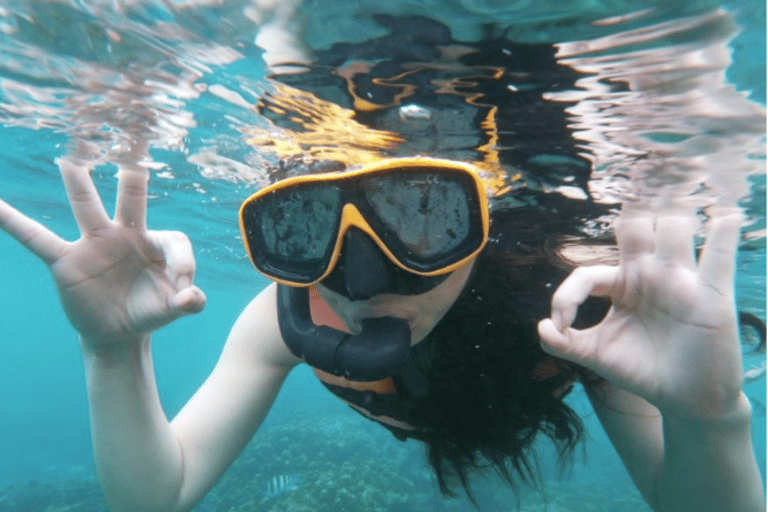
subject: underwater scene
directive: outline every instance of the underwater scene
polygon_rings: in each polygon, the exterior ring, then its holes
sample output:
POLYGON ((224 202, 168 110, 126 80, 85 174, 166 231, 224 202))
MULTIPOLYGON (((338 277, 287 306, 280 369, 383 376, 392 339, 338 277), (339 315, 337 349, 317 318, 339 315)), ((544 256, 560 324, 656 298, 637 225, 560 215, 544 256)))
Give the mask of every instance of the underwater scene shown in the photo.
MULTIPOLYGON (((148 228, 180 231, 190 237, 197 265, 195 283, 207 294, 207 307, 152 334, 153 369, 165 414, 172 419, 212 372, 237 316, 271 281, 254 269, 243 246, 237 211, 248 196, 280 179, 362 166, 382 157, 423 155, 473 162, 481 172, 492 211, 537 208, 537 222, 520 226, 520 244, 547 246, 548 235, 565 232, 571 241, 560 254, 568 262, 584 261, 579 241, 609 238, 622 202, 652 212, 687 210, 696 214, 700 242, 717 207, 738 204, 744 211, 736 275, 737 311, 757 321, 742 327, 744 389, 752 407, 752 439, 765 494, 766 458, 766 362, 764 328, 766 304, 765 181, 766 5, 762 0, 720 1, 604 0, 585 1, 411 0, 336 2, 328 0, 0 0, 0 198, 69 241, 80 237, 61 177, 61 162, 75 161, 87 166, 109 213, 115 210, 118 165, 131 156, 149 171, 148 228)), ((512 487, 492 471, 471 476, 474 502, 458 488, 456 497, 443 496, 420 441, 400 440, 329 393, 310 368, 302 364, 291 372, 258 432, 194 510, 275 512, 444 511, 601 512, 650 511, 600 424, 582 386, 577 384, 564 400, 583 421, 584 436, 565 465, 544 435, 533 443, 535 480, 512 487)), ((0 230, 0 511, 78 512, 108 510, 94 467, 84 363, 78 336, 66 317, 47 266, 0 230)), ((614 247, 596 244, 589 255, 616 261, 614 247)))

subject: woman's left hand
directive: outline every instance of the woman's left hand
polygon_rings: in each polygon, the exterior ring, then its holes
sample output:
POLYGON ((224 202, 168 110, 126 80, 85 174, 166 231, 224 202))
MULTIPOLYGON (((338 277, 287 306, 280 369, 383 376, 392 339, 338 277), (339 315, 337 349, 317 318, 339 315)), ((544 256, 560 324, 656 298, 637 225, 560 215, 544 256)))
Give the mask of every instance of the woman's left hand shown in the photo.
POLYGON ((665 413, 692 420, 716 420, 725 418, 739 407, 742 378, 742 366, 737 317, 734 300, 734 269, 742 216, 738 209, 725 210, 712 220, 709 235, 698 263, 693 243, 694 220, 684 216, 667 216, 654 219, 653 214, 622 213, 616 229, 621 262, 618 267, 595 266, 578 268, 559 287, 552 300, 552 318, 540 321, 539 330, 544 351, 586 367, 615 385, 642 397, 665 413), (612 301, 612 306, 605 318, 596 326, 582 330, 571 329, 577 307, 590 295, 606 296, 612 301))

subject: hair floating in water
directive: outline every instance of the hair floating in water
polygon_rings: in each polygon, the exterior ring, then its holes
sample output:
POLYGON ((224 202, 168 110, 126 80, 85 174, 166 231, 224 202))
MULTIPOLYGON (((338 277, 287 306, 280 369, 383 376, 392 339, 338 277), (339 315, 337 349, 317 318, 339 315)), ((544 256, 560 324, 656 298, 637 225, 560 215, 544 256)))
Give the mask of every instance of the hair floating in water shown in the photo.
POLYGON ((742 344, 746 347, 752 347, 751 353, 761 353, 765 352, 766 346, 766 326, 764 322, 756 316, 749 313, 739 312, 739 318, 740 336, 742 344))

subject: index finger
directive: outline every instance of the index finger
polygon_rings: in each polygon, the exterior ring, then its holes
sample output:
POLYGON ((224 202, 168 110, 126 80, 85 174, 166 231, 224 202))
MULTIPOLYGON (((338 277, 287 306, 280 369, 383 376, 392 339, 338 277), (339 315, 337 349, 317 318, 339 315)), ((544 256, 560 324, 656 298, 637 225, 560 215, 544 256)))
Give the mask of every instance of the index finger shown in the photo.
POLYGON ((0 199, 0 227, 46 263, 50 265, 59 259, 67 247, 68 243, 44 226, 23 214, 4 201, 0 199))

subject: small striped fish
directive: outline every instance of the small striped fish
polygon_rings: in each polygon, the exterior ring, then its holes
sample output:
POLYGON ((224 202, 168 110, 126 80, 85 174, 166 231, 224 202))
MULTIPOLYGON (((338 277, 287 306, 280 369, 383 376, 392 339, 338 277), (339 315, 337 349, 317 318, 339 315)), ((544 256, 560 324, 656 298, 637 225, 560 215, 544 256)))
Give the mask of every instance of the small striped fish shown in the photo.
POLYGON ((300 482, 300 480, 297 475, 285 474, 273 476, 268 482, 265 491, 265 495, 271 497, 277 496, 284 493, 289 492, 297 488, 300 482))

